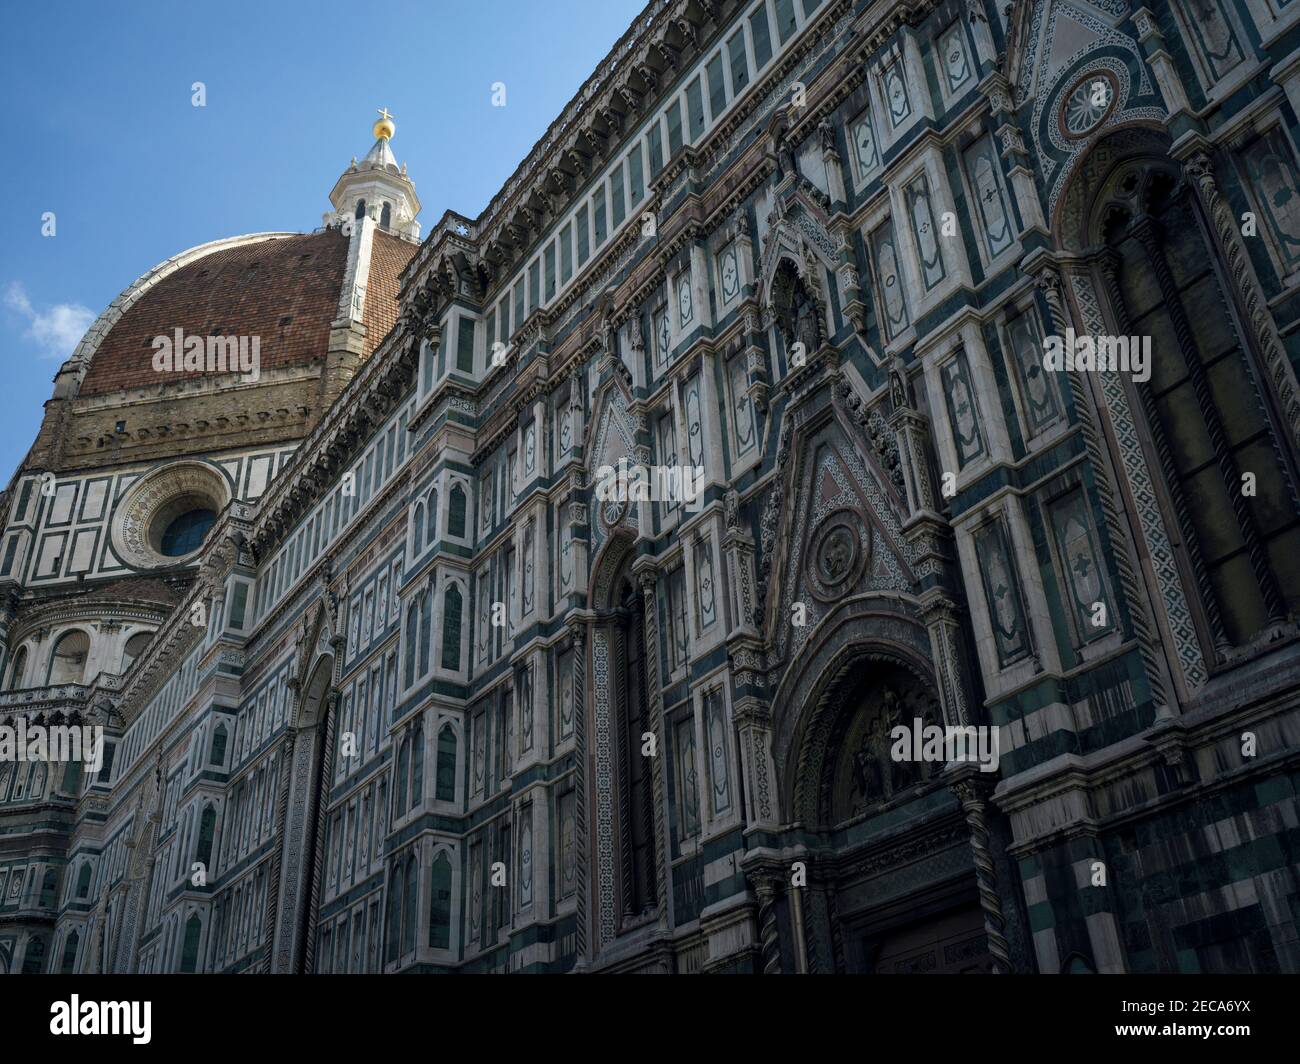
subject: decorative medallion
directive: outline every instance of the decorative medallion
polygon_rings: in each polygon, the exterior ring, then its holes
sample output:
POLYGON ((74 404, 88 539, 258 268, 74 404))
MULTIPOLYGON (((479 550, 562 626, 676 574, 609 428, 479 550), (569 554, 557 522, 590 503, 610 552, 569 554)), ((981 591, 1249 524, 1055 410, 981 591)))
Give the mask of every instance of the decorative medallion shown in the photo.
POLYGON ((815 529, 806 563, 809 591, 822 602, 836 600, 851 592, 866 567, 871 551, 871 526, 857 510, 850 508, 841 508, 827 515, 815 529))
POLYGON ((667 362, 671 347, 671 339, 670 326, 667 311, 663 310, 659 315, 656 327, 657 355, 660 366, 667 362))
POLYGON ((1088 135, 1100 126, 1111 114, 1119 97, 1114 76, 1110 71, 1098 70, 1088 74, 1067 91, 1059 117, 1061 134, 1069 140, 1076 140, 1088 135))
POLYGON ((230 493, 225 476, 215 467, 199 462, 182 462, 161 467, 135 482, 128 491, 114 518, 111 533, 114 552, 127 565, 137 569, 169 568, 190 561, 197 555, 202 542, 202 536, 193 537, 197 542, 193 549, 177 554, 167 545, 167 537, 178 521, 191 514, 204 513, 220 514, 229 502, 230 493))
POLYGON ((739 292, 739 274, 735 247, 731 246, 723 254, 721 264, 722 290, 724 301, 729 303, 739 292))
POLYGON ((627 516, 630 506, 628 499, 607 499, 601 503, 598 509, 599 519, 606 532, 610 532, 622 524, 627 516))

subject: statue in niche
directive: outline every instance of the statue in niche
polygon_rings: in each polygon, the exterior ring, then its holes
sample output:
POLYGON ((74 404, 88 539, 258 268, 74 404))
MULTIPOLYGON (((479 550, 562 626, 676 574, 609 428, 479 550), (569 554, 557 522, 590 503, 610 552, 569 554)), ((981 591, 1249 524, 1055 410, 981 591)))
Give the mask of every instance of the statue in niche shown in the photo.
POLYGON ((889 371, 891 398, 894 410, 910 408, 911 404, 909 396, 909 390, 906 375, 900 363, 895 359, 889 371))
POLYGON ((888 755, 887 746, 881 733, 879 719, 873 719, 864 734, 860 746, 853 756, 853 778, 855 793, 862 799, 861 804, 863 808, 871 802, 882 799, 886 796, 881 768, 882 757, 888 755))
POLYGON ((829 798, 830 823, 838 823, 867 812, 873 807, 903 794, 916 785, 934 778, 945 768, 942 762, 895 760, 891 755, 895 746, 894 729, 901 726, 913 731, 919 718, 923 728, 942 721, 935 698, 909 673, 897 666, 887 666, 876 672, 864 700, 842 725, 839 739, 832 738, 834 763, 829 798))
POLYGON ((778 135, 776 146, 778 167, 778 181, 798 176, 798 170, 794 147, 787 132, 783 131, 778 135))
POLYGON ((817 319, 818 310, 815 303, 800 283, 796 287, 795 333, 797 341, 804 344, 805 352, 810 354, 820 347, 819 329, 817 319))
POLYGON ((821 347, 820 309, 794 265, 786 259, 778 269, 772 285, 772 312, 788 350, 792 350, 795 343, 802 343, 804 357, 808 358, 821 347))

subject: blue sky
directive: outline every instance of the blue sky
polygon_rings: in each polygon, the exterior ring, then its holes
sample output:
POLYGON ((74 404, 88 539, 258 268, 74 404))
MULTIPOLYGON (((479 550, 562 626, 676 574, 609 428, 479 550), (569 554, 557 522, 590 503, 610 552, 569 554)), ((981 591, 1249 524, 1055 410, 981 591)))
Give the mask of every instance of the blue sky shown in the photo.
POLYGON ((179 251, 216 238, 266 230, 310 230, 320 225, 333 182, 353 157, 368 151, 376 108, 388 107, 398 124, 392 148, 416 183, 426 234, 445 208, 476 216, 643 7, 643 0, 563 0, 455 3, 224 1, 216 4, 46 2, 7 6, 0 46, 0 197, 8 217, 0 252, 0 361, 5 399, 0 427, 0 487, 6 484, 36 435, 55 372, 95 316, 141 273, 179 251), (206 107, 191 106, 193 82, 206 84, 206 107), (506 84, 506 107, 491 106, 491 85, 506 84), (55 212, 56 236, 42 236, 43 213, 55 212))

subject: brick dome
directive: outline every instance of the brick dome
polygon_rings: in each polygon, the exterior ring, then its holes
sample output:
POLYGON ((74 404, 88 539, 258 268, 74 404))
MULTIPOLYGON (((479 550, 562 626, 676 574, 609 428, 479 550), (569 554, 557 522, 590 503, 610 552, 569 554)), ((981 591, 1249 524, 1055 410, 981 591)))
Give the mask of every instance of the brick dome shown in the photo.
MULTIPOLYGON (((82 346, 91 358, 78 392, 82 398, 163 383, 153 366, 155 336, 172 337, 178 328, 188 336, 259 337, 261 373, 323 361, 327 350, 331 323, 337 319, 348 265, 349 239, 337 227, 308 234, 262 234, 209 244, 161 265, 128 289, 91 330, 82 346)), ((399 278, 416 245, 381 231, 374 233, 363 322, 367 331, 364 354, 369 355, 397 320, 399 278)), ((204 375, 198 371, 171 375, 174 380, 204 375)))

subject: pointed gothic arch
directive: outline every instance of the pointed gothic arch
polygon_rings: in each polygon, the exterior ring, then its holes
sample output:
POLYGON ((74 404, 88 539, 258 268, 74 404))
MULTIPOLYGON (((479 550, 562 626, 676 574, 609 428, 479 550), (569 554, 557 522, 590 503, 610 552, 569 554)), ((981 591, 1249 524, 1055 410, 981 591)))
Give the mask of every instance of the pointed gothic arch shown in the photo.
POLYGON ((662 903, 662 853, 655 823, 657 759, 640 756, 644 733, 656 730, 657 669, 647 647, 645 601, 633 569, 635 535, 630 528, 615 526, 594 562, 588 601, 593 612, 589 700, 593 717, 597 805, 594 820, 600 904, 597 916, 602 939, 609 939, 642 921, 662 903))
POLYGON ((314 937, 310 932, 315 923, 317 891, 313 888, 321 873, 327 781, 333 777, 334 716, 338 697, 333 685, 336 660, 332 652, 316 656, 305 680, 295 680, 294 687, 299 693, 293 712, 293 742, 287 758, 281 762, 278 805, 283 803, 286 813, 282 830, 286 842, 282 850, 279 896, 277 900, 273 970, 280 972, 304 972, 312 970, 314 937))
MULTIPOLYGON (((1239 283, 1226 271, 1197 175, 1170 158, 1164 133, 1135 126, 1116 131, 1092 147, 1079 163, 1060 202, 1058 244, 1075 257, 1068 274, 1070 295, 1081 335, 1123 338, 1130 347, 1150 337, 1147 380, 1135 372, 1100 374, 1083 385, 1094 415, 1109 419, 1121 450, 1140 453, 1142 460, 1120 462, 1150 555, 1161 570, 1149 596, 1173 629, 1173 655, 1189 685, 1204 681, 1205 669, 1228 666, 1276 636, 1300 610, 1300 474, 1295 445, 1261 351, 1269 337, 1259 335, 1239 298, 1239 283), (1247 471, 1254 477, 1251 494, 1242 487, 1247 471)), ((1203 163, 1213 186, 1213 160, 1203 163)))
POLYGON ((775 692, 772 704, 772 757, 782 788, 778 797, 781 822, 800 821, 811 826, 827 822, 827 770, 836 757, 836 739, 845 733, 843 715, 854 711, 851 703, 888 679, 897 690, 901 683, 937 701, 939 684, 933 670, 929 634, 907 603, 894 596, 867 594, 843 602, 812 633, 775 692))

